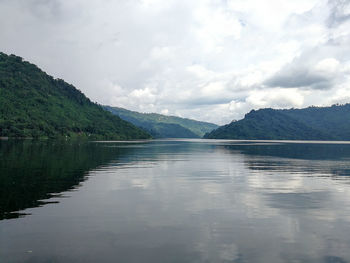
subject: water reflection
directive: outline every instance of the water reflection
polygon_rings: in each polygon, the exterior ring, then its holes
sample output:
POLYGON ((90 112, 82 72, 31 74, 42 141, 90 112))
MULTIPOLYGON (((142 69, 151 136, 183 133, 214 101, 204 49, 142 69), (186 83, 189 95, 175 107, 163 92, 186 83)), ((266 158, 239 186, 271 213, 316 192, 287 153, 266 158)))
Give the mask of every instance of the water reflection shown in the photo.
POLYGON ((80 183, 86 179, 87 172, 112 160, 116 160, 127 151, 127 149, 115 148, 103 148, 93 143, 87 143, 56 141, 0 141, 0 220, 5 219, 14 218, 25 215, 25 212, 16 212, 26 208, 35 207, 50 203, 55 203, 59 202, 47 200, 53 197, 59 197, 61 192, 76 188, 80 183))
POLYGON ((261 170, 277 171, 293 173, 301 173, 308 174, 312 176, 330 176, 334 179, 341 179, 340 176, 350 176, 350 168, 349 164, 350 160, 350 144, 335 144, 289 143, 270 143, 266 144, 262 143, 258 145, 254 143, 247 143, 238 145, 234 144, 228 145, 218 145, 219 148, 232 154, 239 153, 246 155, 245 161, 247 166, 252 170, 263 171, 261 170))
MULTIPOLYGON (((282 144, 217 141, 164 141, 144 143, 94 143, 84 146, 68 146, 78 148, 91 154, 93 158, 85 158, 90 166, 85 166, 83 176, 89 176, 82 186, 70 193, 70 198, 62 200, 59 204, 24 210, 33 214, 20 219, 0 221, 0 261, 9 262, 267 262, 350 262, 350 253, 348 249, 350 242, 350 187, 348 180, 350 145, 282 144)), ((78 184, 70 184, 70 189, 78 184)))

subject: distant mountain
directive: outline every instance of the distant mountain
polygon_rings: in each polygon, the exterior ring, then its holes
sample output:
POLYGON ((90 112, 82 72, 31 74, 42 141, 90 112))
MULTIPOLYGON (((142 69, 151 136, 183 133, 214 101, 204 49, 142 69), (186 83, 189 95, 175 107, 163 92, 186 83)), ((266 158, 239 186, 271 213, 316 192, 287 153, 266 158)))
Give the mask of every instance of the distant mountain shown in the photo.
POLYGON ((141 113, 120 108, 116 107, 104 106, 105 109, 109 111, 123 119, 132 123, 137 126, 142 128, 149 132, 153 137, 158 138, 201 138, 205 133, 209 132, 218 127, 216 124, 204 122, 197 121, 189 119, 172 116, 168 116, 154 113, 141 113))
POLYGON ((55 79, 44 72, 36 66, 25 61, 20 57, 13 55, 9 56, 0 52, 0 137, 46 137, 50 138, 65 137, 84 137, 94 139, 129 139, 150 138, 149 134, 129 123, 107 112, 100 106, 92 102, 81 92, 71 85, 59 79, 55 79))
POLYGON ((220 139, 270 139, 305 140, 350 140, 350 103, 343 105, 334 105, 330 107, 312 107, 301 109, 293 109, 283 110, 267 109, 253 110, 245 115, 244 119, 222 126, 204 136, 205 138, 220 139))

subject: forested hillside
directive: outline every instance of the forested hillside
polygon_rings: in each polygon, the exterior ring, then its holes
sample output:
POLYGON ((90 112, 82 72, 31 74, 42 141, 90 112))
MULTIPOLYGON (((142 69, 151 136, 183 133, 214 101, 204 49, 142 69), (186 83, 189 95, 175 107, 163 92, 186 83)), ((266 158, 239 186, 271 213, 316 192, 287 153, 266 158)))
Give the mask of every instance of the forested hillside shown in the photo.
POLYGON ((60 79, 55 79, 44 72, 36 66, 25 61, 20 57, 13 55, 9 56, 0 52, 0 137, 32 137, 36 138, 79 137, 107 139, 127 139, 150 138, 149 134, 129 123, 107 112, 100 106, 92 102, 81 92, 71 85, 60 79))
POLYGON ((205 135, 205 138, 226 139, 281 139, 304 140, 350 140, 350 103, 343 105, 334 105, 330 107, 312 107, 301 109, 293 109, 283 110, 267 109, 253 110, 245 115, 244 119, 220 127, 212 132, 205 135))

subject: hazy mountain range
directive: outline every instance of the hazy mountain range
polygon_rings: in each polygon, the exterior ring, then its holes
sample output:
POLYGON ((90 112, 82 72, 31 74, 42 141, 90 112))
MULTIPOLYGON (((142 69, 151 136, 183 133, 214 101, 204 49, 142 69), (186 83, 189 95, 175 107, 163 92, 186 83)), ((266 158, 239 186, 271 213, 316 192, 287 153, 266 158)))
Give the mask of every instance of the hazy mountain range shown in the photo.
POLYGON ((105 109, 125 120, 135 125, 144 129, 148 132, 155 138, 200 138, 204 136, 204 134, 209 132, 218 127, 218 125, 206 122, 202 122, 185 118, 182 118, 174 116, 169 116, 153 113, 141 113, 120 108, 116 107, 104 106, 105 109))

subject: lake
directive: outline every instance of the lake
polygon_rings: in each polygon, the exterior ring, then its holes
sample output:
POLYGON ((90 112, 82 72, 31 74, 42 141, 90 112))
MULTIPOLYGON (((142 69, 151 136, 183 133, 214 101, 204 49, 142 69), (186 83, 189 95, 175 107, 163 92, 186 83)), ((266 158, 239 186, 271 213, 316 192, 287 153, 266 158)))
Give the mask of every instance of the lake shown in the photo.
POLYGON ((350 262, 350 143, 340 142, 228 141, 224 140, 164 140, 121 142, 93 142, 27 141, 0 141, 0 262, 163 262, 260 262, 264 263, 285 262, 316 262, 337 263, 350 262))

